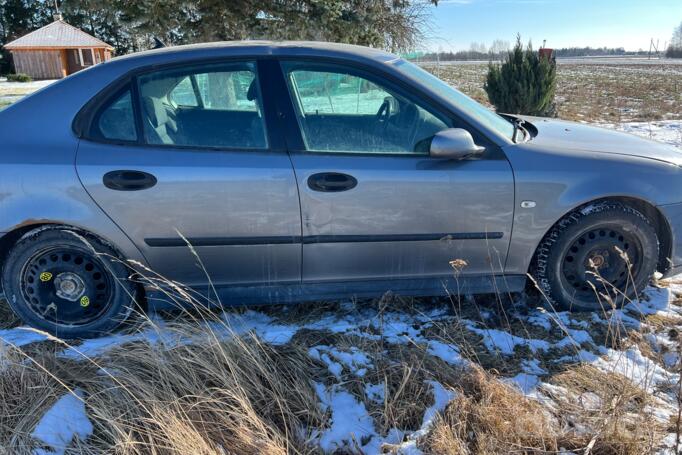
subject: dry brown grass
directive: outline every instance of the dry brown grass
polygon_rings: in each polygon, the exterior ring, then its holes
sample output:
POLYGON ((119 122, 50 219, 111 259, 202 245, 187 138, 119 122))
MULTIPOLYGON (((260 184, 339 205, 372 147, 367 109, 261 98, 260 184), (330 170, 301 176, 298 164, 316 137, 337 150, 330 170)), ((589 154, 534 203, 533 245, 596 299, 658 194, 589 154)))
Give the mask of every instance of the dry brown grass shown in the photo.
POLYGON ((550 411, 539 402, 521 395, 517 389, 500 381, 482 369, 474 368, 460 378, 459 393, 435 424, 431 434, 421 443, 426 453, 459 455, 556 453, 561 449, 587 454, 636 455, 653 452, 664 428, 644 410, 651 398, 623 377, 613 373, 607 373, 590 366, 577 366, 554 378, 552 382, 563 387, 563 392, 554 396, 554 408, 550 411), (587 394, 591 394, 588 405, 587 394))
POLYGON ((252 335, 224 339, 201 323, 212 316, 207 313, 167 324, 162 330, 167 338, 184 342, 153 344, 140 340, 115 348, 99 358, 77 362, 55 356, 54 345, 30 351, 11 350, 3 355, 7 365, 0 375, 0 444, 10 453, 29 453, 36 443, 28 438, 39 417, 69 388, 83 389, 89 418, 93 421, 95 432, 87 441, 78 441, 74 448, 79 453, 158 454, 310 454, 319 453, 311 432, 326 428, 329 416, 321 411, 313 383, 340 384, 365 405, 380 435, 392 428, 414 430, 420 427, 425 409, 434 403, 428 380, 435 380, 458 393, 453 400, 418 445, 429 454, 463 454, 552 453, 562 448, 611 455, 646 453, 660 441, 660 427, 645 411, 652 398, 621 376, 578 364, 553 377, 550 381, 567 392, 552 396, 553 407, 523 396, 515 387, 502 382, 493 374, 476 365, 456 367, 428 354, 421 344, 392 344, 376 339, 302 329, 286 346, 267 345, 252 335), (342 351, 358 348, 370 358, 372 366, 362 378, 345 369, 339 379, 332 376, 324 365, 308 356, 308 348, 322 344, 333 346, 342 351), (367 399, 363 390, 368 383, 385 385, 385 400, 380 404, 367 399), (587 393, 597 397, 598 406, 584 406, 587 393))
POLYGON ((19 321, 15 314, 12 312, 4 298, 0 297, 0 329, 4 329, 14 327, 18 325, 19 321))
POLYGON ((621 455, 636 455, 651 452, 664 433, 664 426, 654 418, 648 405, 655 405, 653 398, 622 375, 601 370, 591 365, 578 365, 553 378, 552 383, 565 389, 569 392, 553 395, 557 405, 557 416, 564 425, 580 430, 587 428, 591 429, 592 436, 588 440, 593 453, 621 455))
MULTIPOLYGON (((409 433, 420 428, 425 410, 435 402, 429 381, 436 381, 458 394, 417 444, 429 454, 524 454, 557 453, 561 448, 587 454, 630 455, 649 452, 658 446, 664 427, 651 417, 653 398, 621 376, 577 363, 549 369, 544 380, 555 386, 540 389, 550 403, 525 397, 518 389, 500 380, 499 375, 511 376, 520 371, 520 361, 535 359, 548 366, 564 352, 533 353, 521 345, 512 356, 489 352, 464 321, 486 324, 520 337, 560 340, 565 333, 559 327, 547 330, 528 325, 505 298, 478 298, 460 305, 450 300, 452 316, 424 322, 417 340, 389 341, 384 338, 384 315, 400 314, 415 322, 435 305, 448 305, 447 300, 428 304, 389 295, 376 301, 354 305, 317 304, 269 311, 277 323, 300 325, 331 315, 349 315, 371 308, 375 324, 367 326, 364 333, 336 333, 324 328, 298 330, 291 340, 283 345, 266 344, 253 334, 235 336, 220 313, 211 312, 186 295, 192 306, 161 325, 143 318, 138 326, 129 328, 130 333, 156 331, 161 341, 153 343, 143 338, 118 346, 95 358, 69 359, 57 355, 65 344, 57 340, 11 349, 0 357, 0 409, 0 445, 8 453, 30 453, 37 443, 29 437, 39 418, 66 390, 82 389, 88 415, 94 426, 94 435, 72 444, 72 453, 161 454, 320 454, 315 435, 329 427, 331 414, 323 411, 314 384, 341 387, 363 404, 382 437, 395 428, 409 433), (342 352, 363 352, 370 361, 363 376, 345 366, 337 377, 325 363, 310 357, 310 348, 329 345, 342 352), (428 353, 427 339, 457 346, 462 356, 472 362, 454 366, 428 353), (385 393, 382 403, 366 397, 366 384, 383 384, 385 393)), ((644 338, 629 330, 607 325, 601 328, 611 346, 620 345, 625 335, 631 343, 644 345, 644 338)), ((347 453, 359 452, 362 441, 347 453)))
POLYGON ((36 443, 30 439, 31 432, 45 412, 69 389, 71 384, 94 374, 95 369, 90 365, 61 360, 56 358, 52 349, 48 348, 36 352, 30 356, 12 348, 3 347, 0 353, 0 421, 0 454, 31 454, 36 443))
POLYGON ((138 341, 116 348, 103 357, 78 362, 55 355, 54 349, 35 352, 31 356, 13 348, 4 353, 0 371, 0 445, 9 453, 29 453, 36 443, 30 439, 30 434, 40 418, 55 401, 69 390, 78 388, 84 391, 87 411, 96 431, 87 441, 78 443, 78 453, 161 454, 257 454, 318 453, 317 449, 308 444, 309 430, 324 427, 324 416, 319 409, 311 375, 315 368, 306 351, 295 345, 271 346, 252 336, 234 337, 220 341, 214 332, 200 325, 186 322, 164 328, 165 334, 187 341, 167 346, 138 341))
POLYGON ((428 453, 450 455, 469 455, 525 453, 542 453, 555 452, 559 449, 560 431, 547 413, 540 404, 521 395, 517 389, 500 381, 481 369, 474 368, 462 376, 458 389, 458 395, 448 406, 443 414, 435 424, 431 434, 422 445, 428 453))
POLYGON ((321 427, 324 419, 317 405, 316 393, 312 386, 313 364, 306 352, 296 346, 275 347, 264 344, 255 337, 235 338, 229 341, 219 341, 210 334, 191 331, 182 335, 194 338, 196 342, 169 348, 157 348, 142 343, 114 351, 101 362, 103 369, 114 373, 105 381, 99 379, 82 387, 89 395, 88 408, 96 423, 96 445, 105 450, 112 447, 119 453, 129 454, 148 453, 184 454, 188 453, 217 454, 227 451, 239 454, 271 453, 276 454, 316 452, 306 442, 308 429, 321 427))

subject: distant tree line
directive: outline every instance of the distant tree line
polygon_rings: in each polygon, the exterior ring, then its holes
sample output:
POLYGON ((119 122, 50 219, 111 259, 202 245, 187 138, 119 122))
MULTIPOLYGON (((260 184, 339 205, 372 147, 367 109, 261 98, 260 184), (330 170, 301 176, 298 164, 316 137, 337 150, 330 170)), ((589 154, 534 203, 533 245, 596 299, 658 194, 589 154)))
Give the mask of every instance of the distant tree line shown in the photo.
POLYGON ((505 56, 511 47, 509 41, 501 40, 498 39, 493 41, 489 49, 484 43, 472 42, 469 50, 464 50, 455 52, 447 51, 419 53, 416 57, 421 60, 432 61, 440 60, 444 61, 467 60, 500 60, 505 56))
POLYGON ((666 51, 666 57, 671 58, 682 58, 682 22, 679 26, 674 29, 673 35, 670 43, 666 51))
MULTIPOLYGON (((507 56, 508 48, 500 49, 480 50, 480 45, 473 42, 470 50, 453 52, 437 52, 423 53, 419 55, 419 60, 430 61, 458 61, 481 60, 502 60, 507 56)), ((617 56, 640 55, 647 55, 649 50, 627 51, 623 48, 612 48, 573 47, 569 48, 554 49, 555 56, 560 58, 573 57, 602 56, 617 56)), ((682 51, 682 45, 679 50, 682 51)))
POLYGON ((605 47, 599 48, 594 48, 587 46, 589 47, 576 47, 556 49, 554 54, 558 57, 573 57, 596 56, 619 56, 633 54, 632 52, 626 52, 624 48, 609 48, 605 47))
MULTIPOLYGON (((154 36, 171 45, 223 40, 252 39, 289 39, 345 42, 382 48, 396 52, 412 49, 423 38, 421 30, 425 30, 426 9, 437 4, 437 0, 236 0, 175 0, 153 1, 121 0, 63 0, 60 4, 61 13, 67 22, 111 44, 118 55, 149 48, 154 36)), ((0 46, 51 22, 55 13, 53 0, 0 0, 0 46)), ((0 61, 0 72, 8 72, 7 52, 0 61)))
POLYGON ((419 54, 417 58, 421 61, 466 61, 489 60, 499 60, 502 56, 502 54, 493 54, 490 52, 483 52, 468 50, 467 51, 447 52, 432 52, 419 54))

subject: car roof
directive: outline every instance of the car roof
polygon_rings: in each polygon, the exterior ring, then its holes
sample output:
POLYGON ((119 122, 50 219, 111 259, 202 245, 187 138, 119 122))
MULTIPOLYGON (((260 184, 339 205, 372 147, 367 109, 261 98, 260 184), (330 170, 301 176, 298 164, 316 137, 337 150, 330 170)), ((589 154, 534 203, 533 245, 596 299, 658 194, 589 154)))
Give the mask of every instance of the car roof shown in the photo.
POLYGON ((244 41, 228 41, 164 47, 130 54, 114 58, 110 62, 130 62, 134 60, 138 64, 144 64, 146 60, 158 63, 166 60, 170 61, 201 56, 213 55, 217 57, 234 55, 265 56, 300 56, 333 57, 355 60, 371 60, 377 62, 385 62, 397 59, 398 57, 383 50, 355 45, 336 43, 309 41, 281 41, 248 40, 244 41))

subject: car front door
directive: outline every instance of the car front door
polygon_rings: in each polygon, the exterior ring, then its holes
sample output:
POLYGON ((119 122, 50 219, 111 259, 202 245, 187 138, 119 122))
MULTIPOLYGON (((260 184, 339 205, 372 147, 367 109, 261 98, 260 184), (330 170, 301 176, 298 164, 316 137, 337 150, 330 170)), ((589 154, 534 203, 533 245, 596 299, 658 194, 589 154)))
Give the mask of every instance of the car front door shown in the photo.
POLYGON ((301 200, 303 253, 303 282, 312 283, 374 279, 435 278, 453 275, 453 260, 458 274, 470 276, 502 273, 511 235, 514 200, 514 185, 511 167, 501 151, 473 132, 479 144, 487 147, 485 154, 472 159, 448 160, 429 156, 430 139, 439 131, 459 125, 457 120, 419 101, 406 90, 372 73, 341 64, 284 60, 281 66, 301 135, 289 142, 296 144, 291 151, 301 200))
POLYGON ((92 138, 81 140, 77 156, 77 171, 88 193, 137 245, 154 271, 165 277, 189 285, 205 284, 238 286, 260 284, 299 283, 301 266, 300 209, 293 169, 283 143, 266 123, 267 101, 264 106, 256 62, 230 62, 158 70, 136 76, 94 117, 91 129, 92 138), (193 245, 196 255, 186 246, 186 241, 193 245))

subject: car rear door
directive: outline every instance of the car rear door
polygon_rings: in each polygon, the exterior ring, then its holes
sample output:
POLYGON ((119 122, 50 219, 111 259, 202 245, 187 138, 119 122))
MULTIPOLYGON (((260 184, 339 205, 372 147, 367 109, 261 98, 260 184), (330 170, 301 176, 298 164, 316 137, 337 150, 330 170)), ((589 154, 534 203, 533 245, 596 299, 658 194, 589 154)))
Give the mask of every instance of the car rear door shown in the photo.
POLYGON ((458 260, 458 273, 473 276, 502 272, 511 236, 514 200, 514 185, 511 167, 501 151, 474 132, 477 141, 488 148, 481 157, 457 161, 429 157, 429 143, 435 132, 457 125, 457 120, 420 101, 407 90, 369 71, 337 63, 282 60, 282 73, 291 95, 294 114, 300 136, 290 138, 292 159, 296 173, 302 209, 303 270, 302 279, 306 283, 373 279, 384 280, 453 276, 451 261, 458 260))
POLYGON ((138 75, 115 95, 94 118, 91 130, 95 138, 81 140, 77 156, 77 170, 83 184, 91 196, 139 247, 153 270, 165 277, 190 285, 207 284, 235 286, 262 284, 299 283, 301 269, 300 210, 295 178, 290 159, 269 115, 268 100, 262 94, 256 61, 231 61, 165 69, 138 75), (198 257, 187 247, 185 238, 192 244, 198 257))

